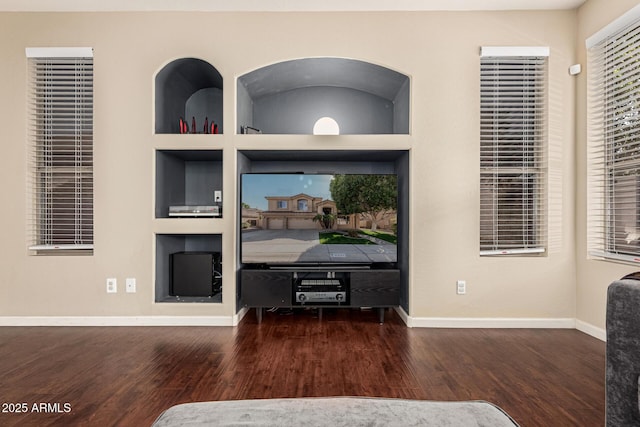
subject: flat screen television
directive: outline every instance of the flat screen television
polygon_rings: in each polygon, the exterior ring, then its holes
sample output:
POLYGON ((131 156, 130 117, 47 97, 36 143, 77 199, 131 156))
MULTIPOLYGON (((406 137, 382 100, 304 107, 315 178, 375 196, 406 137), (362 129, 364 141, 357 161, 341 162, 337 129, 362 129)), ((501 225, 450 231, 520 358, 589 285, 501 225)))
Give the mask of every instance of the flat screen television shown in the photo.
POLYGON ((241 175, 241 260, 243 264, 259 267, 342 266, 357 266, 367 268, 396 268, 397 263, 398 191, 397 176, 393 174, 314 174, 292 173, 247 173, 241 175))

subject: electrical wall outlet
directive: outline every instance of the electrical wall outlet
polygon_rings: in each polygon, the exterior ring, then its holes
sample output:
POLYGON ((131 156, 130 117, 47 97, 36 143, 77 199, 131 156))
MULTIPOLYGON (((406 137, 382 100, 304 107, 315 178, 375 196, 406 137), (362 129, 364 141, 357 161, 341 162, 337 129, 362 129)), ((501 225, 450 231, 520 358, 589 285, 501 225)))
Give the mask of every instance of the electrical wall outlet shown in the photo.
POLYGON ((109 293, 117 293, 117 279, 115 278, 107 278, 106 281, 106 292, 109 293))
POLYGON ((457 283, 457 294, 460 295, 466 294, 466 281, 462 280, 458 280, 457 283))
POLYGON ((134 278, 126 278, 125 289, 127 293, 135 293, 136 291, 136 279, 134 278))

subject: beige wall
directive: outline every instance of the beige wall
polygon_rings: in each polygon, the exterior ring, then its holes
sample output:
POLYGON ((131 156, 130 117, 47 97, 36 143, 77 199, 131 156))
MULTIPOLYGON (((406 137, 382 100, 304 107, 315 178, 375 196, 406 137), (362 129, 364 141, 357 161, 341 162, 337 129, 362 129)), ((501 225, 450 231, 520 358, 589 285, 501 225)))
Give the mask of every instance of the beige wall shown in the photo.
POLYGON ((587 94, 587 77, 589 71, 587 67, 585 40, 639 3, 635 0, 589 0, 579 9, 578 18, 578 36, 576 41, 577 61, 583 65, 583 71, 577 79, 578 87, 577 93, 576 152, 577 191, 576 196, 576 233, 577 303, 576 316, 579 321, 600 328, 605 328, 605 316, 606 294, 607 287, 612 281, 638 269, 636 267, 612 262, 589 259, 587 252, 587 215, 586 211, 587 201, 587 155, 586 151, 587 137, 587 124, 586 120, 587 108, 586 98, 587 94))
MULTIPOLYGON (((543 12, 305 13, 218 14, 204 13, 0 14, 0 115, 4 124, 0 131, 4 154, 0 159, 3 201, 0 282, 0 316, 232 316, 235 312, 235 195, 235 149, 256 148, 411 149, 411 228, 410 315, 415 318, 516 318, 573 319, 576 315, 574 198, 575 190, 575 80, 566 71, 576 60, 577 11, 543 12), (483 45, 550 46, 549 73, 549 252, 543 257, 479 258, 479 47, 483 45), (26 248, 26 153, 25 46, 92 46, 95 50, 95 254, 90 257, 29 257, 26 248), (343 136, 320 141, 312 136, 235 135, 235 78, 249 71, 278 61, 315 56, 349 57, 382 65, 411 75, 411 135, 343 136), (200 223, 153 219, 153 149, 175 147, 176 135, 153 135, 153 76, 164 64, 181 57, 197 57, 212 63, 224 77, 224 135, 211 138, 192 136, 184 148, 223 148, 225 218, 200 223), (223 234, 224 304, 154 304, 154 233, 203 231, 223 234), (120 292, 114 295, 105 293, 105 278, 118 277, 120 292), (137 277, 138 292, 132 295, 123 292, 125 277, 137 277), (456 279, 467 280, 467 294, 459 297, 455 292, 456 279)), ((601 326, 601 316, 583 316, 584 320, 601 326)))

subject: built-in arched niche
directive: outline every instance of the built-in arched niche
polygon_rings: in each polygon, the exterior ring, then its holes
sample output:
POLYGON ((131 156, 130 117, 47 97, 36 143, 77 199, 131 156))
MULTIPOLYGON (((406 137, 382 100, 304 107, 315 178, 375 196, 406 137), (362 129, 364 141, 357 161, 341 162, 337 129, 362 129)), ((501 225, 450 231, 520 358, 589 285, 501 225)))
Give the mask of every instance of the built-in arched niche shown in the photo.
POLYGON ((207 62, 196 58, 182 58, 170 62, 159 71, 155 79, 155 132, 159 134, 173 133, 185 133, 188 127, 188 133, 222 133, 223 113, 223 79, 217 69, 207 62), (180 122, 182 118, 186 126, 182 127, 180 122))
MULTIPOLYGON (((317 120, 329 118, 335 121, 340 134, 408 134, 410 125, 410 78, 406 75, 375 64, 351 59, 322 57, 299 59, 277 63, 252 71, 238 78, 237 85, 237 133, 289 134, 312 134, 317 120)), ((336 133, 332 130, 326 133, 336 133)))

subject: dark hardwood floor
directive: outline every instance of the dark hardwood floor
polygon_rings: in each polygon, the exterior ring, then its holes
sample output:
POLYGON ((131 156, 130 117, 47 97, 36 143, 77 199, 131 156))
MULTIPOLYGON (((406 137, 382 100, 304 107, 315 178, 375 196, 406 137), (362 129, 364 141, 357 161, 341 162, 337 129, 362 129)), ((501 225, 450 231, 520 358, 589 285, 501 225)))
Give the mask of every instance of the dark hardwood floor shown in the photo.
POLYGON ((329 396, 375 396, 397 398, 440 400, 487 400, 503 408, 522 426, 604 426, 604 383, 605 343, 575 330, 509 329, 441 329, 407 328, 393 311, 387 311, 386 324, 378 325, 376 311, 343 310, 325 311, 321 321, 314 310, 299 311, 289 315, 266 312, 262 324, 257 324, 254 312, 250 312, 237 327, 0 327, 0 426, 139 426, 150 425, 164 409, 179 403, 212 400, 329 396), (6 412, 23 408, 27 413, 6 412))

